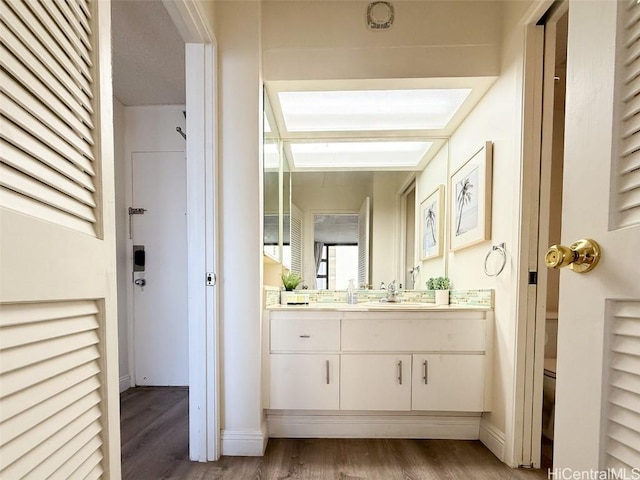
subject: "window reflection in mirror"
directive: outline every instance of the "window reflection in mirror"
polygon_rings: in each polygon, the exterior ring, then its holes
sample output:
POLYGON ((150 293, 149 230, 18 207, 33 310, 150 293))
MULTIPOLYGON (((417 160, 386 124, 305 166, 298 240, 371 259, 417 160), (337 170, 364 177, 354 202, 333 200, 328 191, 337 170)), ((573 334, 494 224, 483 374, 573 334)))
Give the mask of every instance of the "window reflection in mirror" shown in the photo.
POLYGON ((277 148, 278 146, 277 141, 273 142, 265 139, 264 160, 264 174, 263 178, 264 186, 264 253, 268 255, 276 260, 280 260, 279 243, 279 157, 277 148))
POLYGON ((350 279, 358 279, 358 214, 315 214, 314 219, 314 255, 317 289, 347 289, 350 279))

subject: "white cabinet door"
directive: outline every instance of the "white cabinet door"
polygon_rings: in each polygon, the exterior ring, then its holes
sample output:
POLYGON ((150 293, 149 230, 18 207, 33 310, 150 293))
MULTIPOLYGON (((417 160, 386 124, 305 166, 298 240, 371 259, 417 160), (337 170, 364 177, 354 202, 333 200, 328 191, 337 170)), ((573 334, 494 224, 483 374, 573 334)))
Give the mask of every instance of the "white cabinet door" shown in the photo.
POLYGON ((336 354, 332 355, 310 354, 270 354, 270 409, 333 410, 339 409, 339 374, 340 356, 336 354))
POLYGON ((411 355, 396 355, 390 354, 368 355, 348 355, 342 355, 341 362, 340 406, 342 410, 378 410, 409 411, 411 404, 411 355))
POLYGON ((471 411, 478 412, 483 411, 484 385, 484 355, 436 354, 413 355, 412 396, 412 410, 451 411, 471 411))

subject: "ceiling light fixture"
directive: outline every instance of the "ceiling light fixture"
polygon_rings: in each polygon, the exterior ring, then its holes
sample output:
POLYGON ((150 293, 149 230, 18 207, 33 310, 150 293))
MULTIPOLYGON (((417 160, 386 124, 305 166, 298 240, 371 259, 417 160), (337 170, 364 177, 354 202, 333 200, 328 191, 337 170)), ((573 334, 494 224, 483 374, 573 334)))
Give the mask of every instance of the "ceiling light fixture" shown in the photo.
POLYGON ((426 141, 350 141, 348 142, 295 142, 287 143, 295 168, 302 169, 386 169, 416 169, 434 142, 426 141))
POLYGON ((470 93, 471 89, 444 88, 438 89, 370 90, 285 91, 277 92, 286 131, 291 132, 354 131, 436 130, 445 128, 470 93))

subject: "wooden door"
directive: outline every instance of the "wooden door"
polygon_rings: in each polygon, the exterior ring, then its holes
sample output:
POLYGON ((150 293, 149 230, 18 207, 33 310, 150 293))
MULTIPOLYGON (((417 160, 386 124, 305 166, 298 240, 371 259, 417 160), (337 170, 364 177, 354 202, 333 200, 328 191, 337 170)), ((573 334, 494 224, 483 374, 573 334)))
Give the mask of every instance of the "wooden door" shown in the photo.
POLYGON ((640 182, 640 7, 637 1, 599 2, 571 2, 569 12, 564 187, 562 214, 562 243, 567 246, 583 237, 595 239, 602 248, 602 258, 595 270, 580 274, 563 268, 560 278, 554 466, 581 470, 640 466, 640 336, 640 182))
POLYGON ((110 4, 106 1, 2 1, 2 115, 0 119, 0 241, 2 248, 0 272, 0 478, 120 478, 120 456, 115 257, 115 241, 110 31, 110 4))

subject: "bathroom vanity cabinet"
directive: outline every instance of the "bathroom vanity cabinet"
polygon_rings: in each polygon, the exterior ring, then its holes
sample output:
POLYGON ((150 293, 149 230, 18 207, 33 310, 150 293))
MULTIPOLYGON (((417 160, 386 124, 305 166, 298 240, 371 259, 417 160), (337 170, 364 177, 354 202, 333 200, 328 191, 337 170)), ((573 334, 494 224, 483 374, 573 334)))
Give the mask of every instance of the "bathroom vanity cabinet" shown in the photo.
POLYGON ((309 311, 301 315, 290 312, 272 312, 270 324, 270 342, 269 369, 270 373, 269 390, 270 408, 289 410, 339 410, 339 396, 341 319, 339 312, 323 312, 309 311))
POLYGON ((274 410, 376 412, 481 412, 490 410, 490 338, 492 311, 484 309, 430 309, 411 311, 370 311, 345 309, 331 310, 284 309, 271 311, 267 328, 269 335, 269 352, 265 378, 268 388, 267 408, 274 410))

